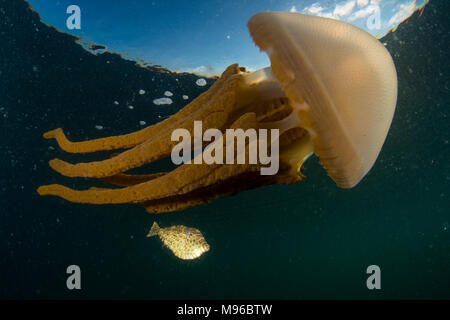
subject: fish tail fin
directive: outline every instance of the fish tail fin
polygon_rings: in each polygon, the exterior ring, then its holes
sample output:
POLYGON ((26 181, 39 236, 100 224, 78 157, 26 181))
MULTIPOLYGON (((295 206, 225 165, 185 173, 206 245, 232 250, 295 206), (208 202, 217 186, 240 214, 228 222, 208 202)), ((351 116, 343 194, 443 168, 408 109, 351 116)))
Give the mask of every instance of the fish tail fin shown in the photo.
POLYGON ((154 222, 147 236, 148 237, 150 237, 155 236, 159 234, 160 227, 159 226, 156 222, 154 222))

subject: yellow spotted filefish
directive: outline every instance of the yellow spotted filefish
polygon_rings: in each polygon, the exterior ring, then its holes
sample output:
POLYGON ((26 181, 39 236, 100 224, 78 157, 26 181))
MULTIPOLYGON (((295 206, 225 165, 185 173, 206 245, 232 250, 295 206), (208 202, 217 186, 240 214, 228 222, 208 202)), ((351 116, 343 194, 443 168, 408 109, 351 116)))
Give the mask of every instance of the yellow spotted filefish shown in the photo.
POLYGON ((198 229, 188 227, 181 225, 173 226, 165 228, 160 228, 158 224, 154 222, 147 236, 150 237, 158 235, 164 244, 166 246, 179 258, 185 260, 191 260, 199 257, 210 249, 209 245, 202 234, 198 229))

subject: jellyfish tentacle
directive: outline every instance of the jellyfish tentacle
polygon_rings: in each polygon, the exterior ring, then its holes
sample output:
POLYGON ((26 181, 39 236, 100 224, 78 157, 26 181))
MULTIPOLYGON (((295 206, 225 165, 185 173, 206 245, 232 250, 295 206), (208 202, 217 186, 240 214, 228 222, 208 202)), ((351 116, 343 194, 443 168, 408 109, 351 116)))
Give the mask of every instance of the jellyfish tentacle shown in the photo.
MULTIPOLYGON (((255 100, 248 106, 238 106, 236 102, 236 88, 239 78, 235 77, 225 83, 209 103, 198 108, 185 120, 181 119, 173 126, 160 131, 154 138, 107 160, 87 163, 70 164, 58 159, 52 160, 49 164, 57 171, 68 176, 80 176, 101 178, 107 182, 126 187, 117 189, 93 188, 86 190, 74 190, 61 185, 51 185, 39 187, 38 192, 42 195, 55 195, 73 202, 100 204, 115 203, 142 203, 149 212, 161 212, 179 210, 195 205, 205 204, 217 198, 257 186, 275 183, 291 183, 299 181, 299 175, 293 174, 291 169, 282 177, 277 175, 269 178, 260 177, 244 182, 240 182, 240 187, 230 187, 229 181, 235 181, 232 185, 248 174, 254 174, 260 170, 260 164, 229 165, 217 164, 207 164, 197 165, 185 164, 166 174, 142 175, 128 175, 120 173, 169 155, 171 150, 175 143, 170 140, 172 130, 179 126, 184 126, 192 135, 194 128, 193 119, 203 119, 203 129, 212 128, 229 129, 238 128, 243 130, 270 127, 285 121, 291 116, 292 109, 287 100, 283 98, 279 101, 261 100, 255 100), (263 108, 253 113, 254 108, 260 104, 263 108), (242 114, 249 109, 253 111, 242 114)), ((246 153, 250 144, 246 142, 246 153)), ((222 143, 226 144, 223 138, 222 143)))
POLYGON ((237 165, 243 167, 225 170, 224 167, 213 169, 214 165, 191 165, 187 164, 178 168, 186 170, 175 170, 161 177, 139 184, 117 189, 100 189, 76 190, 57 184, 42 186, 38 188, 39 195, 51 195, 58 196, 72 202, 82 203, 101 204, 137 203, 155 199, 159 199, 189 192, 199 187, 206 186, 216 181, 225 180, 230 176, 244 172, 248 170, 247 165, 237 165), (180 177, 189 177, 189 179, 180 179, 180 177))
MULTIPOLYGON (((193 130, 193 120, 198 119, 203 119, 203 129, 216 128, 223 131, 226 128, 240 116, 249 106, 242 106, 237 104, 238 99, 237 94, 239 84, 242 77, 235 76, 239 69, 237 66, 231 66, 224 72, 225 76, 220 87, 216 91, 209 102, 202 105, 198 105, 190 113, 188 117, 177 114, 173 116, 174 120, 172 126, 167 126, 156 133, 154 137, 117 156, 107 160, 84 163, 73 164, 57 159, 51 160, 49 164, 56 171, 66 176, 73 177, 85 177, 102 178, 120 173, 168 156, 176 143, 170 139, 173 130, 177 128, 183 128, 188 129, 192 136, 193 130)), ((250 103, 250 109, 255 109, 255 106, 262 106, 261 110, 256 112, 263 117, 265 113, 279 113, 279 108, 285 107, 286 103, 285 99, 280 102, 275 101, 260 101, 256 100, 250 103)))
POLYGON ((149 181, 160 177, 166 174, 168 174, 164 172, 160 172, 162 173, 146 174, 137 175, 127 174, 118 174, 113 176, 102 178, 102 180, 111 184, 119 186, 130 186, 149 181))
POLYGON ((223 83, 233 76, 241 72, 237 64, 233 64, 226 69, 218 80, 212 85, 210 89, 199 96, 177 113, 161 122, 147 127, 138 131, 124 135, 108 137, 78 142, 73 142, 68 139, 61 128, 59 128, 46 132, 43 136, 47 139, 55 139, 62 150, 72 153, 87 153, 106 150, 123 149, 127 149, 142 143, 162 130, 172 126, 181 120, 189 116, 201 106, 209 103, 211 99, 217 92, 221 90, 223 83))
POLYGON ((258 172, 251 172, 253 175, 246 173, 233 177, 222 183, 218 183, 194 190, 188 193, 160 199, 147 201, 142 203, 148 213, 159 213, 183 210, 190 207, 207 204, 216 199, 237 193, 240 191, 251 189, 253 184, 255 186, 253 187, 271 184, 268 178, 265 184, 261 180, 258 172))
MULTIPOLYGON (((156 138, 139 145, 114 157, 105 160, 83 163, 71 164, 65 161, 58 159, 51 160, 49 164, 53 169, 63 175, 70 177, 83 177, 102 178, 115 175, 126 171, 160 159, 170 155, 172 148, 179 142, 171 140, 171 131, 166 131, 156 138)), ((203 123, 205 128, 212 127, 223 127, 227 118, 225 112, 217 112, 208 115, 203 123)), ((193 134, 193 124, 190 124, 183 127, 193 134)))
POLYGON ((259 172, 251 171, 253 172, 246 172, 240 175, 232 177, 224 182, 214 184, 203 188, 199 188, 191 192, 185 194, 154 200, 147 201, 142 203, 147 212, 152 213, 160 213, 177 211, 193 207, 207 204, 217 199, 228 196, 237 194, 243 191, 274 184, 293 184, 303 180, 304 176, 300 174, 293 177, 290 175, 262 176, 259 172))
POLYGON ((49 162, 50 167, 61 174, 70 177, 80 177, 103 178, 115 175, 162 158, 170 154, 171 146, 170 139, 156 139, 144 144, 139 145, 112 158, 100 161, 72 164, 59 159, 54 159, 49 162))
POLYGON ((73 142, 68 139, 62 129, 58 128, 43 134, 44 138, 49 139, 56 139, 59 147, 63 150, 70 153, 89 153, 99 151, 122 149, 128 149, 140 143, 153 134, 153 132, 163 126, 163 121, 157 125, 148 127, 139 131, 125 135, 110 137, 96 139, 78 142, 73 142))
POLYGON ((238 79, 236 78, 227 82, 210 102, 194 112, 186 119, 179 119, 173 126, 159 132, 155 137, 128 150, 112 158, 101 161, 97 161, 86 163, 71 164, 59 159, 53 159, 48 164, 56 171, 63 175, 70 177, 86 177, 101 178, 114 175, 157 160, 170 155, 172 149, 178 142, 170 140, 173 130, 181 128, 187 129, 192 137, 194 129, 194 123, 193 119, 202 119, 203 129, 216 128, 220 130, 225 129, 229 122, 235 120, 229 117, 235 107, 236 109, 236 94, 235 90, 238 79))
MULTIPOLYGON (((185 164, 170 172, 160 177, 150 180, 146 182, 119 189, 86 190, 82 191, 74 190, 64 186, 55 184, 39 187, 38 192, 42 195, 53 195, 58 196, 73 202, 99 204, 116 203, 143 202, 149 200, 165 198, 175 195, 179 195, 223 181, 246 172, 259 171, 259 164, 244 164, 240 165, 226 164, 204 164, 185 164)), ((233 124, 232 128, 257 128, 256 115, 253 113, 243 115, 233 124)))

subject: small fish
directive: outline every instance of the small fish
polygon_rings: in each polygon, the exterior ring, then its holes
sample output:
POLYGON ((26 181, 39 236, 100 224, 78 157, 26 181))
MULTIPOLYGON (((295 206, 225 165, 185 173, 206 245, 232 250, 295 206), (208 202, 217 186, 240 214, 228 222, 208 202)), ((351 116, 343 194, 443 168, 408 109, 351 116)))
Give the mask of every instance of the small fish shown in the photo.
POLYGON ((158 224, 154 222, 147 236, 150 237, 158 235, 164 244, 166 246, 179 258, 185 260, 189 260, 198 258, 205 252, 209 251, 210 247, 199 230, 194 228, 189 228, 181 225, 164 228, 160 228, 158 224))

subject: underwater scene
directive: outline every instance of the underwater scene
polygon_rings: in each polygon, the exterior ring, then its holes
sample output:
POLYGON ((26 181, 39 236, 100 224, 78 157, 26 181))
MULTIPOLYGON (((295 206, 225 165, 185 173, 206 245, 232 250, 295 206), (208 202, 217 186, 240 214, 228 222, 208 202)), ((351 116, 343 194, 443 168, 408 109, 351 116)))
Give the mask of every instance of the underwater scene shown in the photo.
POLYGON ((450 299, 450 71, 449 0, 397 0, 177 1, 0 0, 0 243, 0 299, 142 299, 159 300, 214 299, 331 300, 354 299, 450 299))

